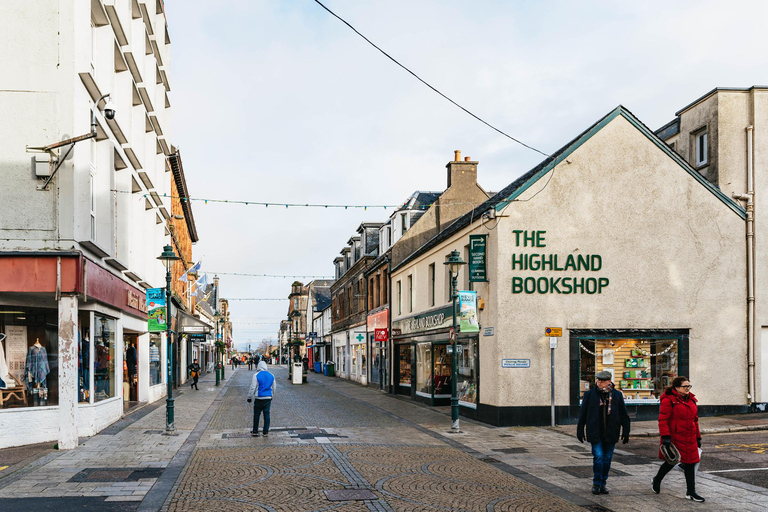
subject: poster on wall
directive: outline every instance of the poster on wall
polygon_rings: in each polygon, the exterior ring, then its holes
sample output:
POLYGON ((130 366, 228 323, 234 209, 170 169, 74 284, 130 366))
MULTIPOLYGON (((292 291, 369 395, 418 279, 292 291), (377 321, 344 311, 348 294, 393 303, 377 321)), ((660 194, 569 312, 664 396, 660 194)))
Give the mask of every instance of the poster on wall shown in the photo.
POLYGON ((152 288, 147 290, 148 329, 149 332, 161 332, 166 330, 166 309, 165 288, 152 288))
POLYGON ((5 354, 8 367, 8 372, 24 383, 24 379, 27 351, 27 326, 22 326, 6 325, 5 354))
POLYGON ((477 292, 473 291, 458 291, 459 299, 460 327, 460 333, 475 332, 479 332, 479 325, 477 313, 477 292))

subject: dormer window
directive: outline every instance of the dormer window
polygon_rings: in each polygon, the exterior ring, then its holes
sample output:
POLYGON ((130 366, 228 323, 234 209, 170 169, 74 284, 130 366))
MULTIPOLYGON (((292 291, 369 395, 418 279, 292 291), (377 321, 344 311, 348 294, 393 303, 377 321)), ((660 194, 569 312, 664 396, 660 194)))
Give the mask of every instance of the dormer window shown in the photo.
POLYGON ((408 214, 406 213, 402 213, 401 215, 401 219, 402 233, 405 234, 408 229, 408 214))
POLYGON ((708 165, 708 134, 706 128, 705 128, 698 131, 693 134, 694 142, 693 146, 694 152, 694 164, 696 168, 708 165))

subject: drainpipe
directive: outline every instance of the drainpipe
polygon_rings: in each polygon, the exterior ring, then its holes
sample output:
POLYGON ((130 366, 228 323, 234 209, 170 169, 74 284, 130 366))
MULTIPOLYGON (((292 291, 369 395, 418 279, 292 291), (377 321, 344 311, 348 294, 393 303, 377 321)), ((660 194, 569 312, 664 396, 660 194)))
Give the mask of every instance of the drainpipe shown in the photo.
POLYGON ((746 201, 746 211, 747 273, 748 331, 748 402, 750 406, 755 400, 756 391, 755 385, 755 285, 754 236, 754 179, 753 156, 753 126, 747 126, 746 131, 747 141, 747 194, 740 194, 734 195, 735 199, 746 201))

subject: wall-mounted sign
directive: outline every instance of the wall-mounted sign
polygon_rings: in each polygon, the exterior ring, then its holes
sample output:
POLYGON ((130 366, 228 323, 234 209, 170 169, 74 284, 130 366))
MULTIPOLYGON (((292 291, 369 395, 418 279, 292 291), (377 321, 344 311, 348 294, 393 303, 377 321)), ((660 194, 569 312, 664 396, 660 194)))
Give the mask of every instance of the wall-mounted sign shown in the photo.
POLYGON ((545 336, 550 337, 561 337, 562 335, 562 328, 556 327, 546 327, 545 330, 545 336))
POLYGON ((392 327, 393 335, 402 334, 409 334, 417 332, 446 328, 452 326, 452 306, 447 306, 442 308, 403 319, 392 321, 392 327))
POLYGON ((487 327, 483 329, 483 336, 493 336, 494 334, 494 327, 487 327))
POLYGON ((127 289, 127 305, 132 308, 136 309, 142 312, 146 313, 147 309, 146 300, 144 296, 130 289, 127 289))
POLYGON ((473 291, 458 291, 459 299, 460 327, 460 332, 464 333, 471 332, 479 332, 479 324, 477 312, 477 292, 473 291))
POLYGON ((148 327, 148 332, 160 332, 165 331, 167 326, 166 322, 167 318, 166 307, 165 288, 152 288, 147 290, 148 327))
POLYGON ((530 359, 502 359, 501 364, 502 368, 530 368, 530 359))
POLYGON ((469 235, 469 278, 470 282, 487 282, 486 257, 487 253, 486 246, 487 235, 469 235))
POLYGON ((388 333, 386 328, 378 328, 374 330, 375 336, 375 341, 378 342, 384 342, 388 341, 388 333))

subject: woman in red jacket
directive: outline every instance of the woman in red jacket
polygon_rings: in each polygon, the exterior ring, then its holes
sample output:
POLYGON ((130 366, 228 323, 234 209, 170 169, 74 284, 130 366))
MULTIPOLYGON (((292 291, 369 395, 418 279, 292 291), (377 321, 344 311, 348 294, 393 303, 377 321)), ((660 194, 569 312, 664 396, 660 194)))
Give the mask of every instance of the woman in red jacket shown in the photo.
MULTIPOLYGON (((680 461, 684 471, 687 487, 686 498, 698 502, 702 502, 706 500, 697 494, 695 488, 695 464, 700 461, 698 448, 701 448, 701 436, 698 423, 697 399, 690 391, 692 385, 686 377, 680 376, 674 379, 671 386, 663 393, 660 402, 659 429, 661 437, 661 444, 666 445, 673 444, 680 453, 680 461)), ((663 478, 675 466, 665 461, 652 481, 652 489, 656 494, 660 494, 660 485, 663 478)), ((659 457, 664 459, 660 449, 659 457)))

